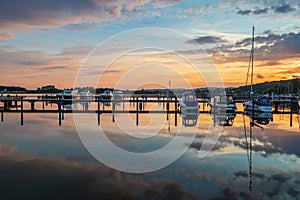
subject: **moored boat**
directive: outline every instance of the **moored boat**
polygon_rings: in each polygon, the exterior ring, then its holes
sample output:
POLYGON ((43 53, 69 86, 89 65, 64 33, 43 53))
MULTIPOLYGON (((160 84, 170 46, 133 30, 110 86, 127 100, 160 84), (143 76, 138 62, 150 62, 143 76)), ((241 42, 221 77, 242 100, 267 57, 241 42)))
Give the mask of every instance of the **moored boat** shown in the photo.
POLYGON ((65 104, 71 104, 72 102, 73 94, 73 90, 71 89, 66 89, 64 90, 60 93, 57 95, 60 100, 62 100, 62 103, 65 104))
POLYGON ((228 96, 220 97, 222 96, 217 96, 213 98, 212 98, 208 104, 210 105, 212 111, 215 110, 217 112, 221 110, 225 112, 235 112, 235 110, 237 110, 236 104, 232 96, 228 96))
POLYGON ((199 105, 197 99, 197 98, 194 92, 188 91, 186 92, 184 92, 180 101, 180 108, 182 113, 199 113, 199 105))
POLYGON ((254 67, 254 31, 255 29, 253 25, 252 32, 252 40, 251 59, 251 65, 249 65, 247 76, 247 79, 246 84, 248 80, 249 71, 251 66, 251 70, 250 79, 251 80, 250 87, 250 100, 244 103, 244 111, 255 110, 253 111, 262 112, 271 112, 272 110, 272 106, 269 99, 265 96, 259 97, 253 96, 253 85, 254 67))

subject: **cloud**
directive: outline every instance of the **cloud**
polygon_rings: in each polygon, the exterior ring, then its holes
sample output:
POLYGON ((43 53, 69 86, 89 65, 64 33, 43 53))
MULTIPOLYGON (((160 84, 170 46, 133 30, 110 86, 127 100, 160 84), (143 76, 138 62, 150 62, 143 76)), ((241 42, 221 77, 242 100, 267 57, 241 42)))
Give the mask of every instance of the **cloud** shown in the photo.
POLYGON ((291 12, 295 10, 295 8, 293 8, 288 4, 282 4, 284 5, 276 6, 272 6, 272 10, 273 9, 275 13, 286 13, 291 12))
MULTIPOLYGON (((278 34, 270 34, 263 36, 255 36, 255 61, 263 61, 267 65, 271 66, 272 64, 276 65, 285 62, 282 60, 298 58, 300 53, 300 33, 292 33, 278 34)), ((213 55, 214 60, 218 63, 239 62, 248 62, 249 58, 252 38, 248 37, 250 38, 245 38, 232 44, 224 45, 207 49, 208 52, 213 55)), ((262 64, 263 63, 259 63, 258 66, 262 64)))
POLYGON ((259 79, 264 79, 265 77, 263 75, 259 74, 258 73, 256 77, 259 79))
POLYGON ((55 70, 66 69, 69 67, 65 66, 48 66, 46 67, 41 67, 40 70, 50 71, 51 70, 55 70))
MULTIPOLYGON (((134 15, 137 13, 133 10, 138 7, 140 8, 144 5, 148 5, 149 1, 123 1, 113 0, 109 1, 105 0, 87 0, 83 1, 77 0, 68 0, 62 1, 58 0, 54 0, 50 2, 32 0, 20 1, 1 0, 0 25, 0 40, 6 40, 4 39, 14 38, 14 33, 37 29, 47 29, 59 27, 63 27, 67 29, 82 31, 82 27, 86 29, 86 24, 99 24, 109 21, 114 21, 122 18, 123 21, 128 19, 128 16, 134 15), (85 24, 85 25, 78 25, 80 24, 85 24)), ((162 6, 174 5, 177 1, 164 2, 162 6)), ((162 4, 158 2, 152 2, 152 5, 162 4)), ((144 14, 144 12, 140 12, 140 14, 144 14)))
POLYGON ((18 64, 22 65, 31 66, 38 66, 47 65, 48 63, 47 61, 43 60, 27 60, 23 61, 19 61, 18 64))
POLYGON ((252 11, 250 10, 240 10, 236 13, 243 16, 251 14, 252 11))
POLYGON ((268 8, 260 8, 262 9, 257 9, 253 11, 253 14, 256 15, 264 14, 268 13, 268 8))
POLYGON ((63 29, 70 30, 70 31, 83 32, 92 31, 97 29, 97 26, 95 24, 91 23, 83 23, 81 24, 67 24, 67 25, 63 27, 63 29))
POLYGON ((157 0, 152 0, 152 3, 154 7, 158 8, 162 8, 170 6, 172 6, 181 2, 183 1, 181 0, 163 0, 165 1, 157 0))
POLYGON ((207 44, 222 43, 226 42, 228 41, 221 38, 222 37, 210 36, 201 36, 197 38, 192 40, 187 41, 187 43, 192 43, 196 42, 200 44, 207 44))
POLYGON ((16 37, 10 32, 8 32, 4 30, 1 31, 0 29, 0 41, 7 39, 12 39, 16 37))

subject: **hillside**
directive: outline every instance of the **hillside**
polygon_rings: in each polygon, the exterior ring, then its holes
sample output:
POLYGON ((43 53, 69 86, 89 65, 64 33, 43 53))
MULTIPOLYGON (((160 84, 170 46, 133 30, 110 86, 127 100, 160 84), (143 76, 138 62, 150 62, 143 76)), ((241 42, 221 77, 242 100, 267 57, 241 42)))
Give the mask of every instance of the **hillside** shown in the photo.
MULTIPOLYGON (((273 92, 277 94, 299 94, 300 92, 300 79, 298 78, 296 79, 288 80, 284 80, 268 82, 261 83, 253 85, 253 91, 256 93, 266 94, 270 94, 273 92)), ((250 86, 241 86, 237 88, 231 88, 234 92, 238 94, 242 94, 246 91, 250 91, 250 86)))

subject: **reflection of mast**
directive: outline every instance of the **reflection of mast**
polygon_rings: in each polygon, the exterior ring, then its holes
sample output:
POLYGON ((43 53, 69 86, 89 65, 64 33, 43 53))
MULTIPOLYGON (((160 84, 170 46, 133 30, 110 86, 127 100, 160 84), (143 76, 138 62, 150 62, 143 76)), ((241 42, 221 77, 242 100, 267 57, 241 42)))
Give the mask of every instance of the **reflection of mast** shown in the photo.
POLYGON ((252 191, 252 132, 253 126, 250 126, 250 137, 249 141, 250 139, 250 143, 249 145, 250 149, 249 164, 249 191, 252 191))
POLYGON ((247 155, 248 164, 249 168, 249 191, 252 191, 252 129, 253 127, 250 122, 250 131, 249 144, 248 141, 247 130, 245 120, 245 115, 243 115, 244 131, 246 143, 247 155))

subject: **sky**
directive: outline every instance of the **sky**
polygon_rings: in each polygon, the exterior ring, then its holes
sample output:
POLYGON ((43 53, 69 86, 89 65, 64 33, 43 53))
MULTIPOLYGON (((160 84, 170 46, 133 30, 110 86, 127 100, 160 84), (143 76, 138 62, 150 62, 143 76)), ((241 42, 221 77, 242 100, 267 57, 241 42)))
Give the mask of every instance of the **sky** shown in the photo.
POLYGON ((162 85, 167 88, 168 80, 172 81, 172 87, 184 87, 186 82, 192 87, 214 86, 215 77, 219 76, 226 87, 244 85, 248 68, 251 43, 252 26, 255 26, 254 82, 258 83, 267 81, 296 78, 300 76, 300 5, 298 0, 268 0, 264 1, 256 0, 189 0, 185 1, 177 0, 160 1, 156 0, 135 0, 131 1, 105 0, 0 0, 0 85, 25 87, 31 89, 51 84, 59 88, 66 88, 73 87, 80 76, 80 70, 89 70, 82 79, 87 80, 93 80, 93 83, 85 83, 105 87, 116 87, 124 75, 134 72, 129 78, 133 82, 137 81, 140 85, 132 86, 124 83, 124 87, 139 88, 154 85, 162 85), (191 66, 200 67, 201 74, 191 66), (210 70, 215 74, 205 73, 210 70), (145 76, 139 76, 143 73, 150 76, 145 76), (185 37, 178 38, 175 34, 185 37), (118 56, 112 57, 118 52, 118 56), (142 70, 137 70, 140 66, 142 70))

